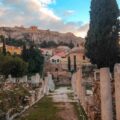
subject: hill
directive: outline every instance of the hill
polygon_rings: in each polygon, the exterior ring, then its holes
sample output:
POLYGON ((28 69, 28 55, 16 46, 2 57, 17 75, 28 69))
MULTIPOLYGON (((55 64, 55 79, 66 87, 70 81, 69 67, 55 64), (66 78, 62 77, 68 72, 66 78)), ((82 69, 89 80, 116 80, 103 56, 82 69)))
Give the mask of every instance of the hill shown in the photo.
POLYGON ((41 30, 34 26, 29 28, 19 27, 0 27, 0 35, 4 35, 7 38, 9 38, 17 40, 33 41, 34 41, 35 44, 40 44, 44 41, 48 42, 50 41, 54 41, 55 43, 59 43, 63 42, 64 43, 68 43, 72 42, 75 45, 82 43, 84 40, 83 38, 77 37, 72 33, 61 33, 53 31, 47 30, 41 30))

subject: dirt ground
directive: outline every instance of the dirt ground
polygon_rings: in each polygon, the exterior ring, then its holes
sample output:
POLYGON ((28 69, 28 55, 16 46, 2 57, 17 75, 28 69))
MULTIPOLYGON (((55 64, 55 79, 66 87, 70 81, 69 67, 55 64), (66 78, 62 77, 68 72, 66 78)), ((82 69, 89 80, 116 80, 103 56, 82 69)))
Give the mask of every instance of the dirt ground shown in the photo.
POLYGON ((52 99, 53 97, 53 101, 56 105, 58 109, 60 109, 58 113, 56 114, 63 120, 79 120, 78 118, 78 114, 76 110, 75 111, 75 107, 73 103, 74 102, 76 101, 72 98, 68 96, 70 95, 67 94, 73 94, 73 91, 72 90, 67 88, 68 87, 61 87, 57 89, 56 89, 53 94, 51 94, 52 99))
POLYGON ((45 97, 32 107, 16 120, 82 120, 84 119, 79 117, 80 114, 77 105, 76 107, 77 103, 73 96, 73 92, 70 88, 66 87, 61 87, 57 89, 52 93, 51 93, 47 96, 45 97))
POLYGON ((60 109, 61 109, 59 113, 58 112, 58 117, 59 115, 61 119, 62 117, 62 120, 78 120, 77 114, 74 107, 72 103, 60 103, 56 106, 60 109))

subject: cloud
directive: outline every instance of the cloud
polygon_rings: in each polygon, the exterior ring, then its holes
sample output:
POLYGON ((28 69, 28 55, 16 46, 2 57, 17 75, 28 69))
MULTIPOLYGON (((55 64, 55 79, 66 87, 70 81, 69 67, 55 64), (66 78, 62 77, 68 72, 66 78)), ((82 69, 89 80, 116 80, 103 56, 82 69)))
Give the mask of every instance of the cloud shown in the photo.
POLYGON ((77 12, 73 10, 67 10, 65 11, 64 12, 64 16, 70 16, 75 14, 77 12))
MULTIPOLYGON (((48 7, 50 4, 54 4, 57 2, 54 0, 2 0, 0 4, 0 26, 19 26, 23 25, 26 27, 28 27, 32 25, 36 25, 37 26, 41 29, 50 29, 55 31, 64 32, 73 32, 75 35, 83 37, 85 36, 88 29, 88 24, 84 25, 83 24, 81 21, 75 22, 69 22, 65 23, 65 21, 60 17, 53 12, 53 10, 48 7)), ((66 13, 67 14, 71 15, 75 13, 75 11, 71 10, 67 10, 66 13)))
POLYGON ((52 10, 50 10, 47 6, 50 4, 54 3, 56 1, 52 0, 5 0, 1 3, 3 3, 4 7, 6 6, 11 8, 11 11, 14 10, 12 11, 16 10, 16 11, 19 15, 19 12, 23 11, 26 15, 29 14, 27 15, 31 14, 36 15, 34 14, 39 15, 37 16, 41 19, 47 19, 60 20, 60 18, 54 14, 52 10))
POLYGON ((87 33, 89 29, 89 23, 85 23, 87 24, 84 24, 79 28, 75 34, 78 36, 84 37, 83 38, 87 36, 87 33))
POLYGON ((5 9, 1 7, 0 10, 0 16, 3 16, 5 12, 5 9))
POLYGON ((40 21, 41 19, 44 20, 42 19, 57 21, 55 20, 60 20, 61 18, 54 14, 54 12, 47 7, 50 4, 54 3, 56 1, 52 0, 3 0, 2 3, 2 7, 6 8, 4 9, 9 9, 9 10, 5 12, 5 13, 2 17, 6 19, 8 18, 6 17, 11 15, 11 21, 16 18, 12 18, 12 15, 16 15, 13 17, 19 17, 17 16, 26 17, 24 18, 25 20, 27 16, 28 19, 30 15, 31 16, 30 18, 34 17, 39 19, 40 21))

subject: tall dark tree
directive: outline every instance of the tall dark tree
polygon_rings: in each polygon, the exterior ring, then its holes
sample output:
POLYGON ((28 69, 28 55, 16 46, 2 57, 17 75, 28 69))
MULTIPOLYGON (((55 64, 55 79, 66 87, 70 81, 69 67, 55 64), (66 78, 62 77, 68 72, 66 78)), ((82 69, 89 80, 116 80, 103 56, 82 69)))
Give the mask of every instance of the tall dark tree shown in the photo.
POLYGON ((27 49, 25 43, 23 46, 22 54, 21 55, 23 59, 23 60, 27 61, 27 56, 28 58, 27 53, 27 49))
MULTIPOLYGON (((120 44, 120 10, 119 8, 119 12, 118 23, 118 30, 119 42, 119 46, 120 44)), ((118 60, 118 64, 120 61, 120 46, 119 48, 119 53, 118 60)))
POLYGON ((43 41, 40 45, 40 47, 45 48, 49 47, 48 46, 48 43, 45 41, 43 41))
POLYGON ((67 45, 72 49, 74 46, 74 45, 72 41, 67 45))
POLYGON ((3 55, 6 55, 7 54, 6 49, 5 37, 2 35, 0 35, 0 38, 3 44, 2 51, 3 55))
POLYGON ((68 60, 68 71, 71 71, 71 60, 69 55, 68 60))
POLYGON ((74 71, 78 70, 77 69, 76 58, 76 56, 74 56, 74 71))
POLYGON ((86 54, 89 59, 90 57, 90 59, 92 63, 97 65, 100 68, 105 67, 109 67, 113 68, 113 67, 116 62, 116 60, 118 56, 118 35, 117 18, 119 14, 119 11, 118 6, 116 0, 92 0, 91 4, 90 19, 90 28, 88 32, 88 34, 86 38, 86 45, 85 43, 86 50, 86 54))
POLYGON ((30 45, 32 46, 28 49, 26 49, 25 45, 23 48, 22 55, 21 55, 24 61, 26 61, 28 64, 28 70, 29 74, 42 73, 43 72, 44 58, 41 53, 40 50, 37 49, 33 46, 35 45, 30 45))

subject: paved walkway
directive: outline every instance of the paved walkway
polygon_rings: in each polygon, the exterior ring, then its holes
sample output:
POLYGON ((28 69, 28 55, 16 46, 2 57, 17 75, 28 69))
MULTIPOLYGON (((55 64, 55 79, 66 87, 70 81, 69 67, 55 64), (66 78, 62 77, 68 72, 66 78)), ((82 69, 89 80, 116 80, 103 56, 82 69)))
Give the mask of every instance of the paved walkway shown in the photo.
POLYGON ((78 102, 73 99, 74 98, 73 95, 73 91, 68 87, 61 87, 57 89, 53 92, 55 93, 50 93, 50 97, 54 98, 53 99, 53 102, 56 104, 57 108, 62 109, 58 112, 58 116, 63 120, 79 120, 78 115, 78 114, 73 103, 77 103, 78 102))
POLYGON ((74 94, 72 89, 68 87, 61 87, 57 89, 53 92, 55 93, 51 93, 50 96, 51 97, 53 98, 53 102, 57 104, 57 106, 63 109, 59 114, 61 117, 62 115, 62 119, 65 120, 87 120, 86 117, 85 113, 84 113, 82 108, 79 103, 77 99, 74 99, 74 94))
POLYGON ((76 102, 73 98, 73 91, 70 89, 66 87, 61 87, 57 89, 53 92, 55 93, 51 93, 50 95, 53 99, 54 102, 76 102), (71 96, 71 97, 70 98, 70 96, 71 96))

